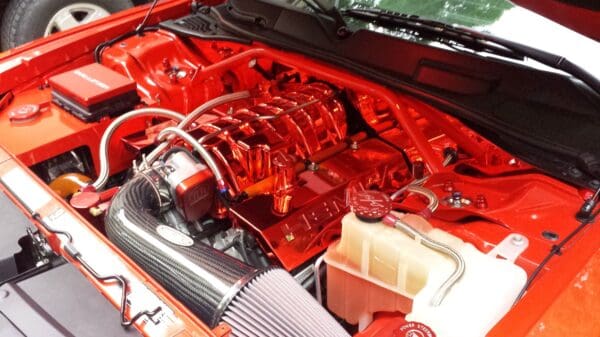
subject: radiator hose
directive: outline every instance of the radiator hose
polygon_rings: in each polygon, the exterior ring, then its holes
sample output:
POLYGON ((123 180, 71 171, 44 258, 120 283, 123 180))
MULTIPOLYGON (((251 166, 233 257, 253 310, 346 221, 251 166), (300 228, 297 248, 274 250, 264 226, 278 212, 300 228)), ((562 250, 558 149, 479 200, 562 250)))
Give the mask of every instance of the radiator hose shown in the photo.
POLYGON ((225 320, 232 328, 232 336, 280 336, 307 337, 318 336, 345 337, 347 333, 324 308, 319 305, 286 271, 276 268, 265 270, 256 269, 205 244, 197 242, 182 234, 169 237, 164 233, 174 233, 158 219, 155 212, 160 209, 161 199, 158 191, 149 177, 143 174, 138 174, 123 186, 113 199, 105 221, 107 234, 110 240, 211 328, 225 320))

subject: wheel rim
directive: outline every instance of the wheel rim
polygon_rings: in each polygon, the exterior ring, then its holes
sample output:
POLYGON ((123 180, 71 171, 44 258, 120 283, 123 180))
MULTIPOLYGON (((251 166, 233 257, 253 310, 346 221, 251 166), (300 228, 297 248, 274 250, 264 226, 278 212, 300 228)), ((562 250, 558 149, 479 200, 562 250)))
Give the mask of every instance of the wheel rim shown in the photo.
POLYGON ((90 22, 111 15, 108 11, 101 7, 90 3, 75 3, 59 10, 51 19, 45 30, 44 36, 47 36, 53 33, 66 30, 82 24, 85 24, 90 22))

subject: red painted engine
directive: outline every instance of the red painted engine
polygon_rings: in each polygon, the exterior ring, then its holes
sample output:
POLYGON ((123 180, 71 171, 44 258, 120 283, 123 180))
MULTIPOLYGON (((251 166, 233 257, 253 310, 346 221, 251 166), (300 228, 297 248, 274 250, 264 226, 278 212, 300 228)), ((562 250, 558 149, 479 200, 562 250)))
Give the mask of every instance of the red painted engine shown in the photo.
MULTIPOLYGON (((142 99, 136 110, 115 116, 108 114, 85 119, 53 104, 46 117, 62 135, 25 149, 13 133, 15 151, 64 197, 74 194, 70 203, 103 232, 106 226, 110 239, 127 248, 128 240, 116 240, 114 203, 120 207, 129 200, 121 193, 132 193, 141 206, 153 205, 152 215, 144 214, 158 225, 156 232, 171 245, 189 247, 201 244, 215 250, 224 262, 231 257, 243 262, 241 281, 252 275, 251 268, 282 267, 319 298, 323 297, 320 268, 324 251, 329 268, 336 268, 336 279, 358 284, 398 290, 371 274, 365 263, 381 245, 364 250, 360 258, 336 255, 339 236, 349 235, 342 229, 357 225, 369 245, 377 241, 371 229, 380 219, 361 218, 358 225, 346 217, 350 212, 361 213, 349 205, 349 198, 366 189, 392 195, 390 207, 396 211, 420 215, 425 228, 468 250, 472 247, 483 256, 491 251, 516 264, 511 266, 531 273, 554 243, 552 237, 565 237, 570 229, 562 221, 574 213, 586 193, 550 178, 487 141, 460 122, 427 105, 330 66, 289 53, 233 43, 191 39, 185 41, 170 32, 159 30, 131 37, 102 51, 102 70, 137 83, 137 93, 126 99, 111 96, 100 102, 102 110, 114 105, 128 107, 142 99), (516 236, 526 242, 526 250, 503 251, 503 243, 516 236), (60 174, 75 171, 99 178, 91 185, 60 174), (130 185, 133 180, 145 188, 141 192, 130 185)), ((361 312, 345 283, 328 285, 353 298, 329 304, 329 308, 363 330, 358 336, 389 336, 416 300, 405 294, 388 308, 403 307, 390 315, 370 312, 361 312)), ((95 109, 78 98, 77 87, 69 76, 69 91, 54 94, 56 103, 77 102, 75 107, 93 115, 95 109)), ((377 255, 373 266, 387 271, 394 270, 377 255)), ((393 281, 405 285, 396 269, 393 281)), ((91 73, 87 86, 99 83, 91 73)), ((47 97, 53 89, 42 89, 47 97)), ((209 316, 221 318, 222 312, 209 316)))
POLYGON ((345 109, 336 97, 335 89, 323 83, 285 85, 274 92, 263 94, 256 105, 235 109, 216 119, 202 123, 193 134, 210 149, 228 175, 228 182, 237 193, 252 185, 274 174, 273 158, 276 153, 283 153, 294 156, 300 161, 307 159, 316 153, 345 141, 347 128, 345 109))

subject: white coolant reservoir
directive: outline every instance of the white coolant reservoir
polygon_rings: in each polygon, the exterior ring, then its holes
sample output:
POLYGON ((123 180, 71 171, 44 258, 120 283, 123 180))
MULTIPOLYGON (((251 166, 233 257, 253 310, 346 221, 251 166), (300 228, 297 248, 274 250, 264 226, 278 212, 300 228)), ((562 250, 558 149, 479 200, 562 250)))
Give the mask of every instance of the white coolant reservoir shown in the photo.
POLYGON ((395 228, 387 226, 380 222, 364 222, 351 213, 343 217, 341 239, 330 247, 325 256, 327 267, 327 305, 330 310, 352 324, 359 324, 359 329, 364 329, 370 323, 375 312, 392 312, 399 311, 407 314, 407 320, 424 323, 434 331, 438 337, 482 337, 506 314, 526 280, 526 273, 511 261, 484 254, 471 245, 444 231, 432 227, 427 220, 417 215, 395 213, 405 223, 432 239, 445 244, 460 254, 465 262, 465 271, 459 281, 455 283, 438 306, 431 305, 432 298, 456 267, 455 261, 443 254, 429 248, 395 228))

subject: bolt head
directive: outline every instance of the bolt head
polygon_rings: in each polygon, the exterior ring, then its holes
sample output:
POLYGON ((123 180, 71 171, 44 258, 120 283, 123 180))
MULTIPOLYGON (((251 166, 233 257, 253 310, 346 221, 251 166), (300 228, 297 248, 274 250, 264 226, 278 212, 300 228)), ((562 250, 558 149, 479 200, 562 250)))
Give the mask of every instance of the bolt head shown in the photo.
POLYGON ((525 242, 525 238, 524 236, 519 234, 516 234, 512 236, 511 241, 514 245, 520 246, 524 244, 525 242))
POLYGON ((318 171, 319 169, 319 164, 315 162, 310 162, 312 163, 309 163, 307 167, 309 169, 307 170, 314 171, 318 171))

